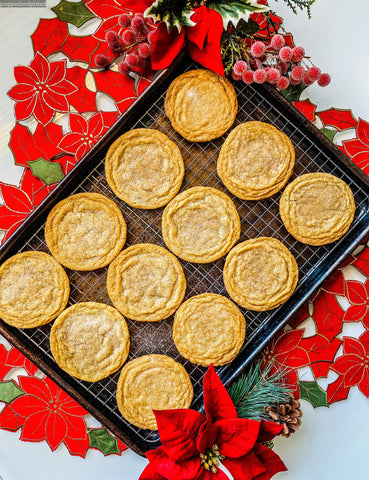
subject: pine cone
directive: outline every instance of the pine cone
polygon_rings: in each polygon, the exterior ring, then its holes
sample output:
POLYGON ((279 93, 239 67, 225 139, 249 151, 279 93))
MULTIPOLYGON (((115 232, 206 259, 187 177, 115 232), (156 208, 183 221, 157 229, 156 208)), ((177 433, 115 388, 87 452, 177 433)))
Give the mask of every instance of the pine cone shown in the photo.
POLYGON ((301 424, 301 417, 304 415, 300 407, 300 402, 292 398, 288 403, 282 404, 275 406, 268 407, 267 410, 272 420, 273 421, 279 424, 283 424, 283 430, 281 431, 281 435, 287 438, 293 433, 298 430, 301 424))

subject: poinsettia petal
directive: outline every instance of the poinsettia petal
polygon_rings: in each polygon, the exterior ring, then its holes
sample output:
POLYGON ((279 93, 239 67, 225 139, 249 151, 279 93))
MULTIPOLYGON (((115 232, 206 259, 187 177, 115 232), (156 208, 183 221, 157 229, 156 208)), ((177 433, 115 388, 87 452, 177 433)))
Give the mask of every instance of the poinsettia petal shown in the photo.
POLYGON ((359 340, 363 347, 365 352, 368 354, 369 352, 369 330, 366 330, 359 338, 359 340))
POLYGON ((192 26, 188 26, 184 27, 186 32, 187 39, 197 46, 199 49, 203 49, 205 40, 208 33, 210 21, 209 16, 208 8, 204 5, 200 7, 195 9, 190 21, 193 21, 196 25, 192 26))
POLYGON ((77 149, 75 153, 76 158, 79 160, 88 152, 90 146, 90 142, 88 143, 84 141, 83 141, 77 149))
POLYGON ((260 477, 260 480, 268 480, 272 477, 279 472, 283 471, 287 471, 287 467, 277 454, 271 449, 259 443, 256 443, 254 451, 261 462, 267 469, 268 473, 260 477))
POLYGON ((69 120, 71 131, 74 133, 79 133, 85 135, 87 134, 88 128, 88 123, 86 119, 83 115, 75 114, 71 113, 69 116, 69 120))
POLYGON ((62 95, 68 95, 77 91, 78 89, 73 83, 68 80, 64 79, 64 80, 56 84, 52 85, 48 85, 48 88, 55 93, 62 95))
POLYGON ((26 84, 24 83, 19 83, 13 87, 9 90, 8 94, 13 100, 20 101, 24 101, 28 99, 32 99, 30 98, 35 94, 36 90, 35 86, 26 84))
POLYGON ((79 456, 83 458, 85 458, 87 452, 89 448, 89 438, 86 431, 86 437, 82 439, 77 439, 71 438, 67 436, 63 441, 64 445, 66 446, 68 450, 71 455, 79 456))
POLYGON ((349 370, 351 368, 357 365, 361 362, 361 358, 359 356, 351 354, 345 354, 347 355, 342 355, 335 360, 335 361, 332 365, 331 369, 335 372, 341 375, 345 375, 349 370))
POLYGON ((156 470, 153 464, 149 463, 140 475, 139 480, 167 480, 163 476, 156 472, 156 470))
POLYGON ((79 147, 82 141, 81 134, 79 133, 67 133, 69 134, 65 135, 63 139, 59 142, 58 147, 65 151, 74 155, 76 151, 79 147))
POLYGON ((42 412, 48 412, 48 404, 39 398, 32 395, 23 395, 16 398, 12 403, 12 408, 15 413, 24 417, 29 417, 35 413, 42 412))
POLYGON ((363 283, 353 280, 348 280, 347 283, 347 295, 350 302, 350 303, 357 304, 361 304, 366 303, 366 299, 367 293, 363 283))
POLYGON ((253 449, 259 433, 260 422, 253 420, 237 418, 238 419, 229 419, 221 420, 215 423, 218 427, 218 433, 216 442, 220 449, 221 454, 228 458, 238 458, 244 456, 253 449))
POLYGON ((24 424, 20 438, 21 440, 26 441, 34 441, 38 442, 46 439, 46 424, 48 416, 48 412, 44 411, 42 412, 38 412, 34 414, 27 418, 24 424))
POLYGON ((227 458, 221 462, 229 471, 231 473, 234 480, 247 480, 262 479, 261 475, 267 473, 267 469, 263 465, 262 463, 252 450, 250 453, 241 458, 233 459, 227 458))
POLYGON ((174 410, 154 411, 161 441, 167 455, 175 461, 182 461, 196 455, 197 451, 196 446, 196 439, 200 426, 204 423, 206 419, 201 413, 194 410, 186 409, 178 409, 174 410))
POLYGON ((364 305, 351 305, 345 312, 343 319, 346 323, 361 321, 365 316, 367 311, 367 307, 364 303, 364 305))
POLYGON ((15 212, 9 209, 4 205, 3 205, 1 206, 0 207, 0 229, 5 230, 7 230, 13 226, 14 224, 24 220, 28 215, 29 214, 21 214, 17 212, 15 212))
POLYGON ((35 56, 30 65, 30 68, 33 69, 36 73, 38 77, 41 82, 46 82, 50 72, 50 65, 46 58, 40 53, 38 51, 35 56))
POLYGON ((216 373, 213 365, 210 365, 204 376, 203 382, 204 398, 204 406, 206 415, 209 421, 214 422, 222 419, 233 418, 238 418, 236 409, 226 389, 223 385, 219 377, 216 373))
POLYGON ((29 99, 25 101, 18 101, 15 105, 15 115, 17 120, 24 120, 30 117, 34 112, 34 111, 38 97, 38 94, 35 94, 34 96, 29 99))
POLYGON ((14 431, 18 430, 19 428, 23 426, 25 421, 25 417, 18 415, 11 407, 11 405, 6 405, 4 409, 0 412, 0 427, 7 430, 14 431))
POLYGON ((216 474, 214 474, 210 471, 205 470, 203 466, 197 475, 194 479, 195 480, 229 480, 229 477, 220 469, 219 468, 216 474))
POLYGON ((351 387, 356 385, 361 382, 362 378, 363 380, 364 370, 365 370, 363 366, 359 364, 357 364, 348 369, 348 370, 345 375, 345 379, 344 384, 347 387, 351 387))
POLYGON ((357 132, 358 136, 362 142, 364 142, 368 147, 369 145, 369 122, 366 121, 360 118, 359 119, 359 120, 357 128, 357 132))
POLYGON ((101 136, 103 129, 104 125, 103 122, 103 118, 101 112, 98 112, 92 116, 88 121, 87 134, 92 136, 98 138, 101 136))
POLYGON ((36 102, 33 114, 38 121, 44 125, 51 121, 52 118, 54 117, 55 111, 51 108, 43 101, 41 96, 39 94, 36 99, 36 102))
POLYGON ((261 420, 260 424, 260 428, 258 436, 257 441, 261 443, 270 441, 283 430, 283 425, 279 425, 273 422, 269 421, 261 420))
POLYGON ((216 441, 218 432, 218 426, 212 423, 208 420, 205 421, 200 428, 198 436, 196 442, 196 448, 199 453, 205 453, 207 449, 213 446, 216 441))
POLYGON ((27 66, 18 66, 14 67, 14 76, 17 83, 24 83, 26 84, 33 85, 40 80, 38 76, 35 71, 31 68, 27 66))
POLYGON ((369 369, 367 365, 364 369, 362 379, 359 384, 359 388, 362 393, 368 398, 369 398, 369 369))
POLYGON ((88 414, 88 412, 79 404, 65 392, 61 389, 59 395, 59 399, 61 406, 61 410, 65 412, 65 413, 69 415, 78 417, 82 417, 88 414))
POLYGON ((46 83, 50 86, 56 84, 60 82, 64 79, 66 72, 66 60, 61 61, 49 62, 50 69, 49 74, 46 83))
POLYGON ((65 438, 67 434, 67 426, 66 422, 62 416, 55 412, 51 412, 47 420, 46 427, 46 433, 47 437, 46 439, 52 451, 55 451, 65 438))
POLYGON ((152 42, 151 47, 151 63, 153 70, 158 70, 166 68, 170 65, 183 48, 185 41, 185 30, 182 28, 180 34, 175 26, 169 34, 165 22, 161 22, 158 26, 151 38, 152 42))
POLYGON ((16 212, 26 214, 30 213, 33 209, 31 202, 28 196, 19 188, 13 185, 4 184, 0 182, 0 192, 3 199, 8 208, 16 212))
POLYGON ((42 92, 42 96, 43 100, 51 109, 62 112, 67 112, 69 109, 69 105, 67 100, 66 100, 65 96, 54 93, 50 94, 50 92, 46 89, 42 92))
POLYGON ((224 76, 224 69, 221 52, 220 42, 223 31, 223 21, 221 15, 217 12, 215 10, 209 9, 209 30, 203 47, 201 50, 195 43, 189 42, 188 47, 189 52, 192 59, 209 69, 224 76))
POLYGON ((66 414, 59 409, 60 414, 62 415, 67 427, 67 437, 77 440, 84 440, 87 434, 87 429, 86 424, 81 417, 71 416, 66 414))
POLYGON ((170 457, 168 457, 163 447, 160 447, 155 450, 152 450, 146 453, 146 456, 152 464, 156 471, 165 478, 169 480, 191 480, 197 475, 201 467, 200 457, 196 456, 178 463, 173 461, 170 457))
POLYGON ((27 394, 32 395, 39 398, 47 403, 51 401, 52 397, 46 385, 43 380, 35 377, 23 376, 19 376, 19 382, 21 387, 27 394))
POLYGON ((365 357, 366 353, 363 346, 360 342, 360 340, 352 337, 344 337, 344 343, 343 347, 344 349, 344 353, 350 354, 357 355, 363 358, 365 357))

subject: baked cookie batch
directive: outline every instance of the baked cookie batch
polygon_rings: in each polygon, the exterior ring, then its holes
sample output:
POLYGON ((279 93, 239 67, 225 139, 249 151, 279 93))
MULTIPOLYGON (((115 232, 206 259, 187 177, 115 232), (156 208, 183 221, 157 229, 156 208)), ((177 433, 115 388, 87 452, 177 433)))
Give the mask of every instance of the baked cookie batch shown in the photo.
MULTIPOLYGON (((237 305, 256 311, 266 311, 280 306, 293 294, 298 281, 298 266, 292 254, 279 240, 269 237, 253 238, 237 244, 241 233, 240 219, 235 205, 228 195, 215 188, 194 186, 179 193, 185 169, 181 153, 177 145, 163 133, 152 129, 135 129, 125 133, 112 144, 106 156, 105 170, 108 183, 115 195, 133 208, 154 209, 165 206, 162 217, 162 233, 167 249, 150 243, 136 244, 124 249, 127 232, 126 223, 118 206, 104 195, 93 193, 79 193, 62 200, 49 213, 45 228, 45 240, 51 254, 32 251, 14 255, 0 266, 0 316, 10 325, 21 328, 33 328, 55 320, 50 333, 50 348, 57 364, 70 375, 89 382, 97 381, 121 369, 116 396, 119 411, 128 421, 140 428, 155 430, 157 426, 153 410, 190 407, 193 395, 193 387, 189 376, 182 365, 166 355, 146 355, 127 362, 131 342, 125 317, 140 322, 159 322, 174 314, 173 339, 180 354, 191 362, 203 366, 228 364, 237 356, 245 340, 246 320, 237 305), (107 290, 113 306, 94 302, 78 303, 66 308, 69 296, 69 281, 62 265, 70 269, 88 271, 108 266, 107 290), (179 259, 195 263, 210 263, 226 255, 223 276, 225 288, 231 299, 211 292, 194 296, 183 303, 186 289, 186 279, 179 259)), ((284 187, 292 175, 295 161, 295 151, 289 138, 272 125, 251 120, 232 129, 220 150, 216 172, 228 190, 240 199, 256 201, 273 195, 284 187)), ((287 230, 297 241, 311 245, 323 245, 338 240, 349 228, 355 214, 355 203, 351 190, 340 178, 319 172, 298 176, 285 188, 280 201, 280 215, 287 230)), ((194 70, 182 74, 171 83, 165 99, 165 112, 173 128, 187 140, 197 142, 210 141, 223 135, 234 123, 238 107, 235 90, 228 80, 208 70, 194 70)))

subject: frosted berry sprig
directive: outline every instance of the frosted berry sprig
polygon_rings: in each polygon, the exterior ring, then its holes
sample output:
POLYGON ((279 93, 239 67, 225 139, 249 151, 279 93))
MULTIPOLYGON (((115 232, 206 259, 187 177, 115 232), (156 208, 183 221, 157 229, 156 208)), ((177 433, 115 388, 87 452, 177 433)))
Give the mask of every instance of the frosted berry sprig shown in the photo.
POLYGON ((284 37, 280 34, 276 34, 271 37, 269 45, 261 41, 256 41, 252 43, 251 47, 242 51, 243 57, 236 61, 232 70, 232 76, 234 80, 241 80, 246 84, 250 84, 254 83, 261 84, 266 82, 276 86, 279 90, 284 90, 291 85, 295 86, 301 84, 305 86, 311 85, 315 82, 322 87, 327 86, 331 80, 329 73, 322 73, 318 67, 314 66, 306 66, 302 64, 306 59, 305 50, 300 46, 296 46, 292 48, 286 45, 284 37))
POLYGON ((102 54, 95 55, 94 61, 97 68, 106 69, 110 67, 112 63, 118 60, 117 67, 118 71, 123 74, 128 75, 131 71, 142 72, 143 69, 149 62, 151 51, 152 36, 153 32, 147 22, 142 13, 137 13, 133 16, 123 12, 118 18, 117 25, 120 29, 120 35, 112 30, 107 31, 105 35, 105 39, 112 54, 110 58, 106 55, 102 54))

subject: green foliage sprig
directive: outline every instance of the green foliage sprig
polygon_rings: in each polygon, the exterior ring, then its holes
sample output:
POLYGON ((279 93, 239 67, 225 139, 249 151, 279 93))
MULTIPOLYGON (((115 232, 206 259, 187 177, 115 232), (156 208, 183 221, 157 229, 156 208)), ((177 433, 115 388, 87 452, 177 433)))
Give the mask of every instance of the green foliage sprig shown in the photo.
POLYGON ((298 9, 302 10, 306 9, 309 19, 311 16, 311 7, 315 0, 284 0, 285 2, 293 11, 296 15, 298 12, 297 8, 298 9))

